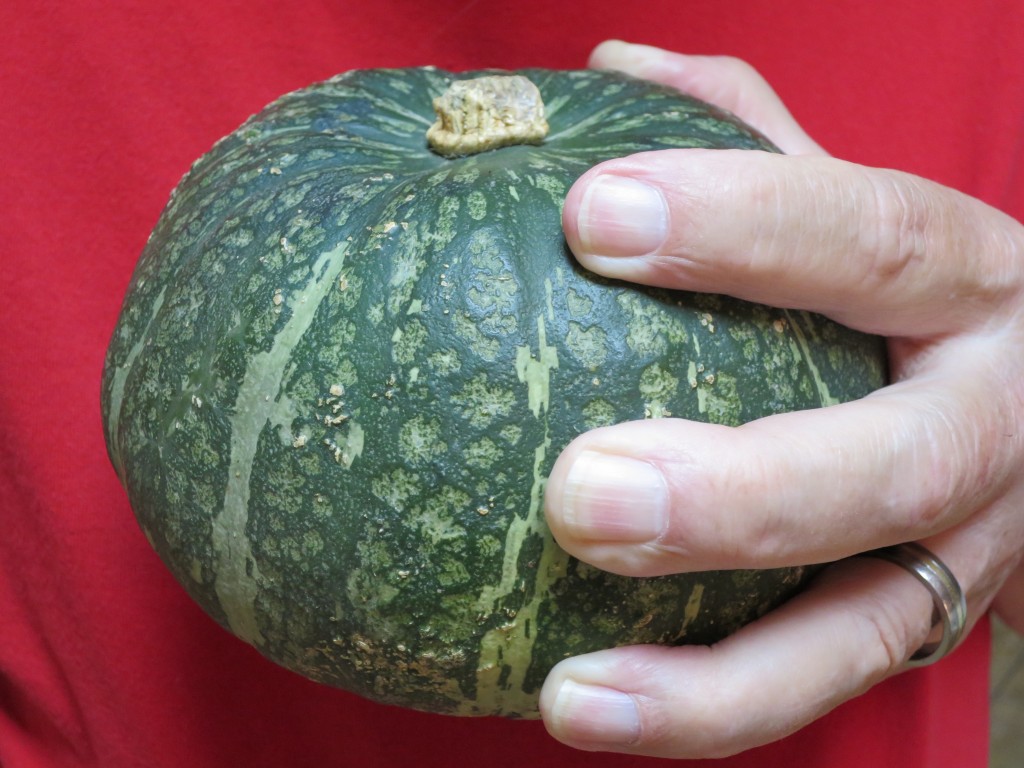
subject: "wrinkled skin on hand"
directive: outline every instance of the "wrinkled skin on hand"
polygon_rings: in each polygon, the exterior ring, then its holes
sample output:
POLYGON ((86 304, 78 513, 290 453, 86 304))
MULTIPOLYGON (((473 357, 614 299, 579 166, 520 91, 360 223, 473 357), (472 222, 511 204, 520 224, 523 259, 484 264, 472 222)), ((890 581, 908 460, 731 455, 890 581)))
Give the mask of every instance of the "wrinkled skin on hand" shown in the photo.
POLYGON ((769 136, 788 156, 735 151, 676 150, 643 154, 602 164, 581 178, 567 196, 563 224, 571 248, 584 266, 610 277, 680 289, 724 293, 772 305, 818 311, 852 327, 888 337, 893 384, 863 400, 818 411, 779 415, 734 428, 667 419, 619 425, 586 433, 565 450, 554 468, 546 493, 546 514, 557 539, 570 553, 601 568, 635 576, 715 568, 756 568, 839 560, 801 596, 713 648, 621 648, 566 660, 548 678, 540 701, 546 725, 555 738, 578 748, 675 757, 719 757, 781 738, 902 669, 931 632, 932 598, 910 574, 886 562, 850 555, 903 541, 921 541, 949 566, 966 592, 970 628, 991 607, 1020 632, 1024 627, 1024 226, 977 200, 909 174, 863 167, 832 158, 803 132, 764 80, 745 63, 731 58, 686 56, 611 41, 596 48, 590 64, 666 83, 731 110, 769 136))

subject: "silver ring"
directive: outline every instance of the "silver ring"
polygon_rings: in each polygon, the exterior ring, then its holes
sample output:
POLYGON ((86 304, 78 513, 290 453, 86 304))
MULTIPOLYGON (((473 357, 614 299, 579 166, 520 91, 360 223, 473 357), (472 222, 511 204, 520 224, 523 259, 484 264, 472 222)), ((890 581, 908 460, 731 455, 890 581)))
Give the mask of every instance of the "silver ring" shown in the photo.
POLYGON ((917 667, 932 664, 945 656, 958 644, 966 629, 967 609, 965 596, 956 578, 945 564, 931 552, 920 544, 910 542, 864 552, 862 556, 879 558, 903 567, 918 579, 931 593, 934 605, 932 630, 941 626, 941 635, 937 640, 927 642, 908 660, 908 666, 917 667))

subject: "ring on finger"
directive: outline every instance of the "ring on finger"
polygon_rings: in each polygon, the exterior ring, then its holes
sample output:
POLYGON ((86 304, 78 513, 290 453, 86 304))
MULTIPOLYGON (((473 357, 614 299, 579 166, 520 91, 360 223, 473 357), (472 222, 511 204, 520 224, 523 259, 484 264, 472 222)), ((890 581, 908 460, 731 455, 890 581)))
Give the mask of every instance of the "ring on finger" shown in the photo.
POLYGON ((934 602, 933 619, 933 629, 941 625, 941 635, 937 640, 928 642, 912 655, 908 662, 909 667, 925 666, 940 660, 954 648, 963 636, 966 626, 967 612, 965 595, 957 580, 948 567, 928 549, 915 542, 908 542, 865 552, 860 555, 886 560, 902 567, 916 577, 930 592, 934 602))

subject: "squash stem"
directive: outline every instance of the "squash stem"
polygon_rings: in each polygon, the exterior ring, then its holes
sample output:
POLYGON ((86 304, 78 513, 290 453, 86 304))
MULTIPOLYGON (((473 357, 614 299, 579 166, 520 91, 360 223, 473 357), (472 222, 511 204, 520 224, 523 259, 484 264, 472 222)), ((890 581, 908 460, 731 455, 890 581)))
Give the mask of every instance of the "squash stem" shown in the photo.
POLYGON ((547 135, 549 129, 544 112, 544 105, 538 88, 526 77, 519 75, 491 75, 467 80, 454 81, 441 97, 435 99, 433 103, 437 119, 427 132, 427 140, 432 151, 446 157, 465 156, 516 144, 540 144, 547 135))

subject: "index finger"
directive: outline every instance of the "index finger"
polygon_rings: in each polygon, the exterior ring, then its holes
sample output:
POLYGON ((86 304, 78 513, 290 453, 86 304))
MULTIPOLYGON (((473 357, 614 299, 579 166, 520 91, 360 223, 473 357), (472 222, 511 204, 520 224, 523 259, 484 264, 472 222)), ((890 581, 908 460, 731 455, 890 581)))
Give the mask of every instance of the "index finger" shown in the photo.
POLYGON ((1024 236, 1021 226, 1004 214, 972 198, 923 179, 898 172, 866 168, 827 157, 792 157, 752 151, 687 149, 645 153, 599 165, 580 178, 568 193, 562 221, 570 247, 584 266, 606 276, 665 287, 726 294, 775 306, 819 311, 852 327, 889 336, 927 337, 960 331, 1002 318, 1019 303, 1024 281, 1024 236))

